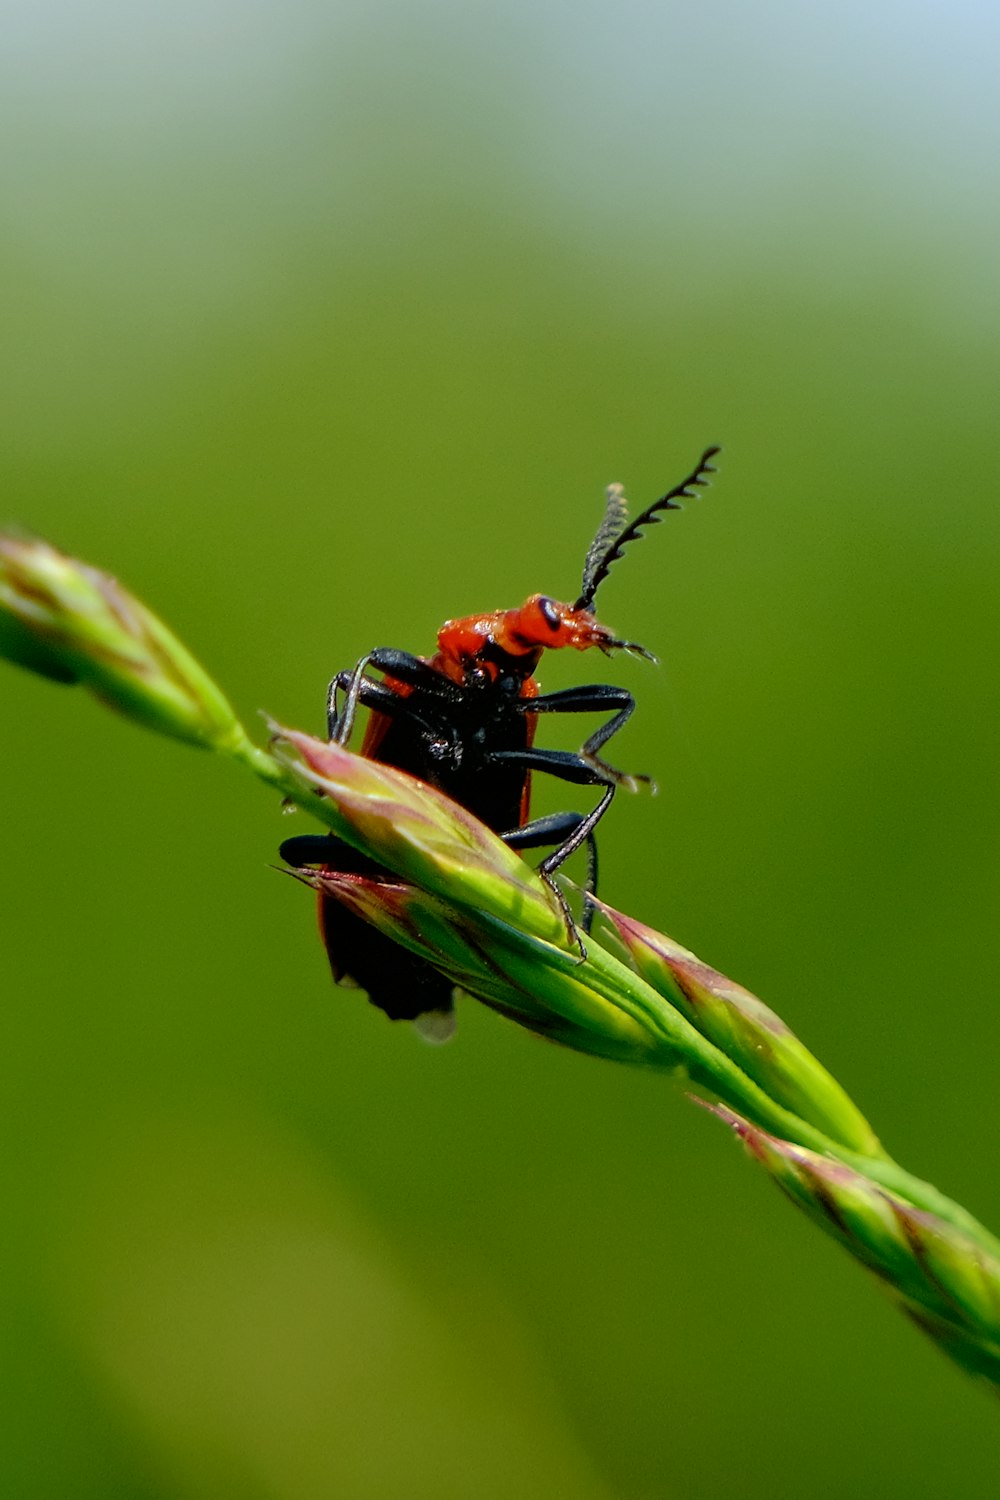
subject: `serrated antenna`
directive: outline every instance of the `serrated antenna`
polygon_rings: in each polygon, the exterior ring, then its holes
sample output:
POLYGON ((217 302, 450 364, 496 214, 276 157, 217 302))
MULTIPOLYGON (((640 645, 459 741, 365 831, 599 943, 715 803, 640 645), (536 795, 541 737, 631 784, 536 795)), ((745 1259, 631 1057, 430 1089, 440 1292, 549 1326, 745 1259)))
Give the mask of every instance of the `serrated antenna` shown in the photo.
POLYGON ((581 594, 573 608, 591 610, 598 589, 615 561, 623 554, 624 548, 642 534, 642 527, 660 520, 662 511, 682 508, 681 500, 698 498, 698 490, 708 485, 710 475, 717 472, 711 461, 721 450, 717 444, 706 449, 694 470, 681 482, 656 500, 620 531, 626 512, 622 485, 609 486, 605 515, 594 541, 588 551, 584 569, 581 594), (612 521, 612 514, 616 504, 618 521, 612 521))
POLYGON ((627 519, 628 507, 623 485, 612 484, 607 487, 605 512, 597 532, 587 552, 583 572, 581 587, 581 599, 592 599, 596 588, 595 576, 613 542, 621 532, 627 519))

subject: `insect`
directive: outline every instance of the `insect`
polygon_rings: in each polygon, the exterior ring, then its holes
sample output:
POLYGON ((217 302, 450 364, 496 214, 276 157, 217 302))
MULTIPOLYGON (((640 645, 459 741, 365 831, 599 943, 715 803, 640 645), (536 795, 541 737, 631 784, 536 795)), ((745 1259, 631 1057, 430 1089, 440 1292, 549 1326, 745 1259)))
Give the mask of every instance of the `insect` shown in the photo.
MULTIPOLYGON (((595 595, 612 566, 648 525, 708 484, 718 447, 707 448, 692 473, 629 522, 622 486, 609 486, 604 516, 585 558, 580 595, 572 605, 536 593, 518 608, 445 621, 438 634, 438 651, 430 658, 380 646, 331 680, 327 698, 328 738, 347 744, 360 705, 371 713, 360 753, 423 779, 469 810, 517 850, 551 848, 537 868, 552 887, 575 935, 578 930, 552 876, 577 849, 587 848, 587 872, 580 932, 589 931, 597 880, 596 828, 621 786, 633 787, 647 777, 626 775, 603 759, 601 751, 635 711, 635 699, 624 687, 598 683, 542 694, 533 675, 546 649, 621 651, 653 659, 639 643, 620 639, 594 616, 595 595), (600 788, 599 800, 588 813, 568 811, 530 819, 530 775, 541 771, 568 783, 600 788), (604 713, 609 715, 576 752, 536 748, 532 742, 540 714, 604 713)), ((427 1035, 447 1035, 453 1006, 451 981, 321 892, 319 899, 320 928, 336 982, 354 982, 390 1019, 422 1020, 427 1035)), ((279 852, 288 865, 363 874, 381 871, 378 865, 332 835, 302 835, 285 840, 279 852)))

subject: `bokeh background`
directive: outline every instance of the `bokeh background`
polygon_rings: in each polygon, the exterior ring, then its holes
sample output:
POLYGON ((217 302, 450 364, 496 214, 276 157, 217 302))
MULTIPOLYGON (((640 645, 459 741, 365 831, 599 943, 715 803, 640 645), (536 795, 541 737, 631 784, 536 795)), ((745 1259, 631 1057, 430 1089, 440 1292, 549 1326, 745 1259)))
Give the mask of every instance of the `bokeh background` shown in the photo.
MULTIPOLYGON (((708 441, 726 444, 711 494, 649 535, 602 590, 607 621, 660 653, 662 668, 622 659, 606 670, 641 699, 615 758, 659 778, 659 797, 621 798, 601 831, 605 893, 756 990, 798 1030, 866 1108, 900 1160, 1000 1226, 997 787, 1000 308, 995 9, 979 4, 681 4, 226 2, 4 6, 0 98, 3 515, 116 572, 179 629, 244 711, 318 729, 327 677, 377 643, 428 651, 441 619, 547 592, 571 599, 608 480, 643 504, 684 473, 708 441)), ((454 1042, 435 1050, 329 983, 307 893, 269 868, 291 821, 232 768, 127 726, 78 694, 2 669, 0 1491, 23 1498, 449 1499, 982 1496, 996 1487, 996 1405, 920 1340, 849 1260, 798 1218, 719 1127, 658 1078, 559 1052, 466 1002, 454 1042)), ((591 662, 547 663, 546 687, 591 679, 591 662)))

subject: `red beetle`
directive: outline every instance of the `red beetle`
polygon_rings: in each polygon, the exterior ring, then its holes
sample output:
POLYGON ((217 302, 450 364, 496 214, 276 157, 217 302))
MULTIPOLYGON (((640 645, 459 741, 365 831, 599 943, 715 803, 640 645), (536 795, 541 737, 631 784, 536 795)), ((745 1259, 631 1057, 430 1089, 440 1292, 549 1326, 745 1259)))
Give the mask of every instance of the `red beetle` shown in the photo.
MULTIPOLYGON (((439 632, 437 653, 429 659, 391 648, 375 648, 353 668, 339 672, 330 684, 327 703, 328 737, 342 744, 350 738, 358 704, 372 711, 361 753, 423 779, 468 809, 516 849, 553 847, 538 867, 546 881, 583 844, 589 853, 585 893, 596 891, 597 859, 594 832, 619 787, 649 778, 629 776, 608 764, 599 752, 632 714, 636 701, 625 688, 597 683, 541 695, 533 675, 545 650, 557 649, 624 651, 649 657, 643 646, 619 638, 592 613, 596 592, 614 562, 647 525, 707 484, 718 448, 712 446, 688 476, 628 523, 622 486, 610 486, 605 514, 585 561, 580 595, 572 605, 534 594, 521 607, 446 621, 439 632), (529 820, 530 774, 535 771, 602 789, 598 803, 588 813, 564 812, 529 820), (533 748, 538 714, 611 713, 576 752, 533 748)), ((452 984, 443 975, 325 895, 320 894, 320 926, 336 981, 353 980, 389 1018, 413 1020, 429 1013, 452 1015, 452 984)), ((382 868, 331 835, 304 835, 284 841, 281 856, 293 867, 311 866, 370 874, 382 868)), ((585 897, 580 929, 588 931, 594 907, 585 897)), ((430 1029, 444 1030, 435 1017, 430 1029)))

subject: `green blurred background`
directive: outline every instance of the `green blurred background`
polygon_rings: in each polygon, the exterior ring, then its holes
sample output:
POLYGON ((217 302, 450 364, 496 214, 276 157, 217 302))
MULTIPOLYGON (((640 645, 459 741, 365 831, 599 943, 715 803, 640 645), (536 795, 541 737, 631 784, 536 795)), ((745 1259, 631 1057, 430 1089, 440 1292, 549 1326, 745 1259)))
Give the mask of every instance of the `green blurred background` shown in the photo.
MULTIPOLYGON (((326 679, 375 643, 428 651, 443 617, 517 603, 536 589, 571 599, 607 481, 621 479, 638 505, 681 477, 708 441, 726 444, 711 494, 652 533, 604 587, 603 616, 663 657, 607 669, 641 699, 615 759, 659 778, 659 797, 621 798, 602 829, 604 893, 755 989, 794 1026, 853 1093, 901 1159, 1000 1228, 997 1128, 997 573, 1000 380, 995 9, 981 5, 536 4, 66 3, 5 10, 0 82, 3 515, 116 572, 180 631, 241 708, 318 729, 326 679)), ((329 983, 307 893, 268 868, 292 824, 265 792, 222 763, 133 729, 76 694, 4 668, 0 681, 3 765, 0 1493, 18 1497, 239 1497, 284 1500, 450 1497, 981 1496, 995 1490, 996 1406, 919 1338, 845 1257, 793 1213, 716 1124, 663 1080, 559 1052, 466 1002, 455 1042, 436 1051, 329 983)), ((592 663, 547 663, 546 687, 592 679, 592 663)))

